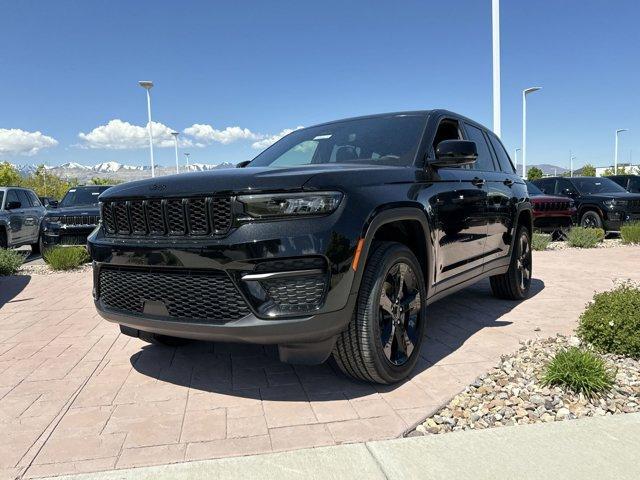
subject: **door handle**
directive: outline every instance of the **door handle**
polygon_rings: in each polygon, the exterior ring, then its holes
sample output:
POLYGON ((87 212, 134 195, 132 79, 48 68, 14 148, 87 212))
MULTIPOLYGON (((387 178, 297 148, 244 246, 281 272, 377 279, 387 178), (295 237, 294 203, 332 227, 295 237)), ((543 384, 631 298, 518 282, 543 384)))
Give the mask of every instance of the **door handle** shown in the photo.
POLYGON ((484 186, 486 182, 486 180, 478 177, 476 177, 470 182, 474 185, 480 187, 480 186, 484 186))
POLYGON ((514 181, 508 178, 503 181, 504 185, 511 187, 514 183, 514 181))

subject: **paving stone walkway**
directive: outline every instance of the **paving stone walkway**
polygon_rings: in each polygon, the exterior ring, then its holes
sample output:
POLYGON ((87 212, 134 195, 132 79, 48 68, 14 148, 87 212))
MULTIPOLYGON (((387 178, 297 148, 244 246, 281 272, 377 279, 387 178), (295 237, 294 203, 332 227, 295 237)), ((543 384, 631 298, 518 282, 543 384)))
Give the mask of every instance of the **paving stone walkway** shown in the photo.
POLYGON ((496 363, 500 355, 514 350, 520 340, 571 332, 583 307, 595 292, 612 288, 614 280, 630 278, 640 282, 640 247, 622 247, 609 249, 535 252, 532 298, 522 303, 497 300, 490 296, 488 282, 481 283, 430 306, 427 335, 415 373, 409 381, 387 388, 350 381, 327 365, 315 367, 294 367, 278 362, 275 348, 246 345, 196 343, 180 348, 155 347, 119 334, 118 327, 99 318, 91 302, 91 273, 0 277, 0 478, 37 477, 299 449, 397 437, 496 363))

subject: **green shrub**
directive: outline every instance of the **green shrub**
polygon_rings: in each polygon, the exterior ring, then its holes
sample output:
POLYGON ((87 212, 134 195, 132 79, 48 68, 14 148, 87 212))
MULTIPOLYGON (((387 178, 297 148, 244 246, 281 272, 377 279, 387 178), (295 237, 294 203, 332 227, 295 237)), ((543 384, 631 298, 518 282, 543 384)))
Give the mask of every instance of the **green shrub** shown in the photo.
POLYGON ((626 224, 621 227, 621 236, 624 243, 631 244, 629 243, 640 244, 640 222, 635 222, 626 224))
POLYGON ((76 268, 89 261, 90 258, 85 248, 80 246, 78 247, 55 247, 47 249, 43 252, 43 257, 53 270, 68 270, 76 268))
POLYGON ((579 337, 595 346, 600 351, 640 358, 640 289, 628 282, 611 291, 596 294, 593 300, 581 315, 577 331, 579 337))
POLYGON ((533 250, 540 251, 546 250, 551 240, 551 235, 540 233, 533 233, 532 242, 532 246, 533 250))
POLYGON ((576 393, 582 393, 590 398, 611 388, 615 379, 615 370, 608 367, 603 359, 595 353, 575 347, 557 352, 553 359, 547 365, 542 380, 542 385, 558 386, 568 389, 576 393))
POLYGON ((15 274, 24 261, 24 255, 17 251, 9 249, 0 249, 0 275, 11 275, 15 274))
POLYGON ((572 247, 585 248, 593 248, 604 239, 605 235, 604 230, 596 228, 574 227, 568 231, 566 242, 572 247))

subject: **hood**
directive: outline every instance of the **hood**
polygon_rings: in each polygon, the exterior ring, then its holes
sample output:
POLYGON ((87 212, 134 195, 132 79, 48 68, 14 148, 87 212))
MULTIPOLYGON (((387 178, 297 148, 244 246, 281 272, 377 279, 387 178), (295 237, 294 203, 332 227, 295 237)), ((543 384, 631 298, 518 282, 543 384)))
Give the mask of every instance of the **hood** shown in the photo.
POLYGON ((609 199, 632 200, 640 200, 640 195, 632 193, 626 192, 604 192, 606 193, 587 194, 581 195, 581 199, 591 199, 604 200, 609 199))
POLYGON ((86 205, 84 206, 80 206, 60 207, 56 208, 48 209, 45 216, 67 216, 100 215, 100 209, 98 205, 86 205))
POLYGON ((131 182, 115 186, 102 193, 99 201, 121 198, 143 197, 150 198, 161 198, 169 196, 191 196, 208 195, 221 192, 232 193, 254 193, 264 191, 289 191, 307 188, 312 190, 337 186, 357 177, 359 183, 390 183, 415 178, 416 169, 405 167, 342 164, 340 165, 322 164, 280 168, 251 167, 245 168, 234 168, 178 174, 131 182))
POLYGON ((563 196, 552 195, 542 194, 536 195, 530 195, 530 199, 532 203, 553 202, 564 202, 568 201, 573 203, 573 199, 569 197, 563 196))

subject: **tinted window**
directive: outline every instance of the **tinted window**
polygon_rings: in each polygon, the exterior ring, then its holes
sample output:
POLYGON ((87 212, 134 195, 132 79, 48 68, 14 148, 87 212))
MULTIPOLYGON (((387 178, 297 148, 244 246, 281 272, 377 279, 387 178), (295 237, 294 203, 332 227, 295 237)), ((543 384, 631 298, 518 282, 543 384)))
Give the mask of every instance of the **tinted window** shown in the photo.
POLYGON ((41 206, 41 203, 35 193, 31 191, 27 191, 27 195, 28 195, 31 201, 32 206, 36 206, 37 207, 41 206))
POLYGON ((491 143, 496 154, 501 171, 510 174, 515 173, 515 168, 512 163, 510 158, 504 147, 498 138, 493 134, 489 133, 488 135, 491 143))
POLYGON ((542 195, 543 193, 536 185, 529 181, 526 181, 527 188, 530 195, 542 195))
POLYGON ((634 177, 630 179, 629 178, 628 190, 629 192, 634 193, 640 193, 640 177, 634 177))
POLYGON ((558 179, 555 193, 559 195, 563 195, 576 194, 577 192, 575 188, 569 180, 565 179, 558 179))
POLYGON ((470 167, 476 170, 491 171, 495 170, 490 150, 482 130, 469 124, 465 124, 465 128, 468 136, 468 140, 475 141, 478 155, 477 161, 470 167))
POLYGON ((20 200, 16 192, 16 190, 9 190, 7 194, 7 203, 12 202, 20 202, 20 200))
POLYGON ((583 194, 606 193, 623 192, 627 191, 619 185, 608 178, 585 177, 583 178, 574 178, 572 182, 579 192, 583 194))
POLYGON ((98 203, 98 195, 111 187, 107 186, 97 186, 93 187, 79 187, 70 189, 60 203, 61 207, 77 206, 84 205, 93 205, 98 203))
POLYGON ((2 209, 4 194, 4 192, 2 191, 0 191, 0 209, 2 209))
POLYGON ((26 191, 22 190, 17 190, 19 200, 22 204, 22 208, 28 208, 32 206, 29 198, 26 191))
POLYGON ((544 179, 540 180, 537 180, 533 182, 533 183, 541 189, 545 194, 552 195, 554 194, 555 184, 555 179, 544 179))
POLYGON ((297 130, 286 136, 252 160, 248 167, 274 167, 296 165, 336 163, 369 164, 380 164, 406 166, 413 164, 426 121, 426 116, 422 114, 411 114, 350 120, 297 130))

